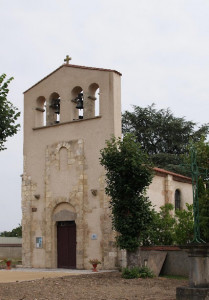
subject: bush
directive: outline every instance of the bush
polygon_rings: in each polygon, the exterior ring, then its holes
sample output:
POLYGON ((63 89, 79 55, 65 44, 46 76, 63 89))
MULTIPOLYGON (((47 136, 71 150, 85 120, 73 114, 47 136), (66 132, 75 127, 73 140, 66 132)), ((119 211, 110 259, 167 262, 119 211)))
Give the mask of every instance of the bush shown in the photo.
POLYGON ((147 267, 134 267, 132 268, 123 268, 122 273, 122 277, 126 279, 141 278, 150 278, 154 277, 154 275, 152 271, 147 267))
POLYGON ((152 278, 154 277, 154 273, 147 267, 146 266, 139 268, 139 274, 140 276, 138 277, 143 278, 152 278))
POLYGON ((186 209, 180 210, 176 210, 174 215, 174 208, 172 204, 168 203, 160 207, 160 212, 152 211, 153 215, 153 222, 148 229, 143 232, 140 236, 140 241, 141 245, 145 246, 156 245, 184 245, 192 241, 193 237, 194 227, 193 212, 193 205, 186 204, 186 209))

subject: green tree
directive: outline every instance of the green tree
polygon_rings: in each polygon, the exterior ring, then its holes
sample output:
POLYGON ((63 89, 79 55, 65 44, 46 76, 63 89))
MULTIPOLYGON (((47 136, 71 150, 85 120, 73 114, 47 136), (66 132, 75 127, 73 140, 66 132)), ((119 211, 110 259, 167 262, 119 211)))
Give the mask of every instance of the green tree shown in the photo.
POLYGON ((3 237, 22 237, 22 227, 19 223, 19 226, 15 228, 11 231, 5 231, 0 233, 0 236, 3 237))
POLYGON ((180 210, 176 210, 174 214, 174 206, 169 203, 164 206, 160 207, 160 212, 153 211, 153 221, 149 228, 142 233, 141 238, 141 245, 147 246, 152 245, 184 245, 192 241, 193 237, 194 230, 193 211, 192 212, 193 206, 186 203, 186 209, 180 210))
POLYGON ((6 149, 4 145, 7 140, 8 137, 12 136, 17 133, 18 129, 20 126, 19 124, 15 124, 16 121, 20 115, 20 112, 18 112, 17 108, 13 106, 13 104, 7 100, 8 93, 9 91, 8 86, 11 81, 13 78, 6 80, 6 74, 2 74, 0 77, 0 151, 6 149))
POLYGON ((198 142, 194 143, 195 149, 196 149, 197 159, 197 163, 199 171, 200 171, 201 177, 206 185, 209 180, 209 142, 207 142, 205 137, 202 137, 198 142))
POLYGON ((142 233, 141 238, 141 245, 147 246, 150 245, 172 245, 174 240, 174 228, 176 221, 174 217, 172 216, 172 212, 174 208, 172 204, 169 203, 164 206, 160 206, 160 212, 153 211, 153 221, 149 228, 142 233))
MULTIPOLYGON (((209 242, 209 142, 205 139, 207 138, 203 136, 200 140, 193 144, 194 149, 195 147, 196 157, 196 161, 198 168, 198 192, 199 210, 199 214, 200 236, 202 240, 209 242)), ((191 153, 190 155, 186 154, 184 158, 186 164, 191 165, 191 153)), ((191 146, 192 145, 188 146, 188 151, 191 146)), ((190 171, 190 177, 191 175, 191 169, 190 171)))
POLYGON ((152 179, 152 171, 150 167, 150 162, 148 156, 143 151, 133 135, 127 134, 123 140, 119 138, 117 139, 113 137, 112 139, 106 142, 106 147, 101 150, 100 164, 106 169, 106 194, 111 197, 110 204, 112 212, 112 221, 113 227, 119 234, 117 237, 117 245, 122 249, 128 249, 128 255, 136 251, 140 243, 140 234, 149 227, 152 221, 151 203, 148 198, 144 196, 145 189, 148 187, 152 179))
POLYGON ((175 214, 176 222, 174 228, 174 235, 175 233, 174 240, 175 244, 180 245, 184 245, 191 242, 193 240, 194 236, 194 228, 193 209, 193 205, 188 205, 190 204, 186 203, 186 209, 182 210, 176 210, 175 214))
POLYGON ((206 137, 209 131, 209 125, 205 124, 201 126, 196 130, 197 124, 193 122, 184 120, 186 118, 176 118, 168 108, 157 110, 154 104, 144 108, 138 106, 134 106, 134 112, 125 111, 122 117, 122 125, 123 133, 134 133, 143 150, 144 150, 150 155, 154 165, 161 168, 187 175, 188 173, 188 169, 178 166, 183 163, 184 158, 183 155, 188 152, 188 144, 191 139, 194 142, 200 141, 203 136, 206 137))

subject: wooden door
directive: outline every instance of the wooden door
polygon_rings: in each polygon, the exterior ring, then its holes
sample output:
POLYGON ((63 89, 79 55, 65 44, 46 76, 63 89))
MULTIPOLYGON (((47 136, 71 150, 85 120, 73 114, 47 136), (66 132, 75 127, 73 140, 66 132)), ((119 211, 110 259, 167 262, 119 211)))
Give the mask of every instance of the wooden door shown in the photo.
POLYGON ((76 226, 75 221, 62 221, 57 223, 57 244, 58 264, 58 268, 62 268, 75 269, 76 267, 76 226))

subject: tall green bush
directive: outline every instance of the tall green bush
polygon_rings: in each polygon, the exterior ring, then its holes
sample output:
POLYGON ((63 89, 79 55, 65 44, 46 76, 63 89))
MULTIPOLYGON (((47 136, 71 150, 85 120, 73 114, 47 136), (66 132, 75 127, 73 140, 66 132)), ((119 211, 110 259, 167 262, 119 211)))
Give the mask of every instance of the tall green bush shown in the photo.
POLYGON ((149 199, 145 197, 144 192, 151 182, 152 178, 152 170, 150 167, 150 162, 147 154, 142 151, 139 143, 138 143, 133 135, 128 134, 122 139, 113 137, 112 139, 106 142, 106 147, 101 150, 101 157, 100 161, 106 171, 106 194, 110 196, 110 205, 112 212, 112 223, 114 228, 119 234, 117 237, 117 245, 121 248, 130 251, 135 251, 140 244, 139 238, 142 232, 148 229, 152 222, 152 214, 151 203, 149 199))
POLYGON ((186 209, 180 210, 176 210, 174 213, 174 208, 172 204, 167 204, 161 207, 159 212, 153 211, 153 222, 147 230, 142 233, 141 238, 141 245, 147 246, 150 245, 183 245, 188 243, 192 241, 193 237, 194 225, 193 216, 192 205, 186 204, 186 209))

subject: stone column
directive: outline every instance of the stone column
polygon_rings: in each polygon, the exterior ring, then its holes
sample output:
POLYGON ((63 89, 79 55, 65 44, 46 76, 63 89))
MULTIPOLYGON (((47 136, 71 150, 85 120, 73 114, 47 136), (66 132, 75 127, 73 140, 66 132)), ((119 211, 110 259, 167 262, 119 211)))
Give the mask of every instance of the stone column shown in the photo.
POLYGON ((165 204, 170 203, 171 203, 172 196, 173 194, 173 190, 172 181, 173 179, 171 175, 167 175, 165 178, 165 204))
POLYGON ((209 244, 197 244, 193 245, 189 245, 183 248, 188 252, 189 262, 190 260, 189 287, 178 287, 176 290, 176 300, 189 300, 187 299, 195 300, 204 300, 209 299, 209 244))

